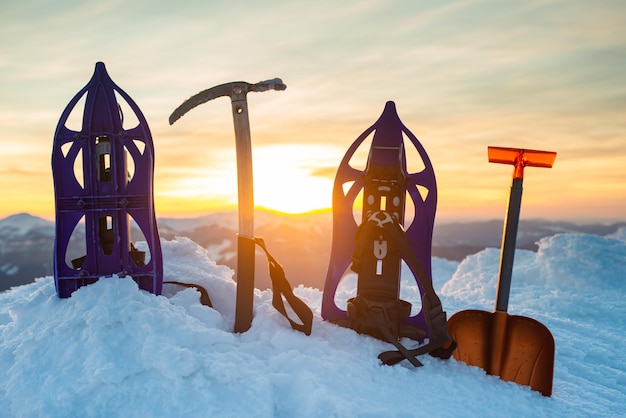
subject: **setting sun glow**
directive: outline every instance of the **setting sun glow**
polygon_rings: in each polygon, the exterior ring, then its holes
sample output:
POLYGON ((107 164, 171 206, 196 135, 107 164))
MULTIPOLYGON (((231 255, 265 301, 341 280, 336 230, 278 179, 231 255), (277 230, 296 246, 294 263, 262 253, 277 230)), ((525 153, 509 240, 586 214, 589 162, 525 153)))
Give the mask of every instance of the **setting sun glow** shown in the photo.
MULTIPOLYGON (((325 168, 337 165, 341 158, 342 150, 327 146, 299 145, 270 145, 253 148, 253 158, 254 200, 256 208, 291 214, 297 214, 320 210, 329 209, 332 204, 332 187, 334 179, 334 172, 325 168), (327 176, 314 174, 320 171, 327 172, 327 176)), ((206 168, 169 172, 159 177, 155 197, 158 212, 175 214, 181 211, 188 211, 200 213, 212 210, 237 207, 237 176, 235 154, 234 150, 221 149, 212 151, 206 168)))
POLYGON ((330 208, 332 203, 332 188, 333 178, 329 178, 311 175, 314 170, 321 166, 338 164, 337 153, 327 147, 292 145, 278 145, 264 147, 254 151, 254 182, 255 206, 285 213, 295 214, 330 208))

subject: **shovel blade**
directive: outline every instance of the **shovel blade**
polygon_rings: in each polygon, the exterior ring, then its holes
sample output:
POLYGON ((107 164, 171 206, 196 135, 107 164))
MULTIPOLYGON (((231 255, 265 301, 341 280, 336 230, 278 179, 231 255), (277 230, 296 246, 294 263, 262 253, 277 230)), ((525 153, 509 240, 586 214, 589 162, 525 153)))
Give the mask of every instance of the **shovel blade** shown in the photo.
POLYGON ((505 312, 497 311, 492 313, 478 310, 466 310, 454 314, 448 321, 448 332, 457 343, 457 347, 453 353, 454 358, 469 365, 480 367, 490 374, 499 376, 502 380, 509 381, 528 386, 546 396, 551 396, 552 390, 555 346, 553 336, 545 326, 534 319, 522 316, 510 315, 505 312))

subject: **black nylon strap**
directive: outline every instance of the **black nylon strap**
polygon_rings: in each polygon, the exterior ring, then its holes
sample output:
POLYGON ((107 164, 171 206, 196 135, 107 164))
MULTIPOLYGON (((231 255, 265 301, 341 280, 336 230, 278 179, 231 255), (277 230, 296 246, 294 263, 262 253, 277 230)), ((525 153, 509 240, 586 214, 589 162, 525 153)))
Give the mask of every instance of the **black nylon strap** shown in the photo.
MULTIPOLYGON (((441 301, 435 292, 431 282, 417 258, 411 250, 405 235, 400 225, 395 223, 387 223, 382 226, 397 243, 400 249, 402 257, 409 267, 416 275, 425 292, 422 301, 422 308, 429 330, 429 341, 426 345, 407 351, 412 355, 418 355, 428 353, 436 357, 446 359, 450 357, 456 346, 456 343, 448 333, 446 314, 442 307, 441 301)), ((397 351, 389 351, 380 354, 379 357, 384 364, 395 364, 406 357, 404 353, 397 351)))
MULTIPOLYGON (((374 233, 382 228, 384 229, 388 238, 393 241, 400 251, 401 256, 416 276, 424 290, 424 294, 422 298, 422 308, 429 332, 429 343, 415 349, 407 349, 399 343, 397 338, 388 338, 393 336, 389 330, 389 325, 384 318, 373 318, 380 333, 390 333, 385 339, 394 345, 399 350, 383 352, 379 355, 379 359, 386 365, 393 365, 406 358, 414 365, 415 356, 427 353, 440 358, 449 358, 456 345, 454 341, 449 335, 447 329, 446 314, 442 308, 441 302, 435 292, 430 279, 424 270, 420 262, 411 249, 401 225, 395 222, 381 222, 377 220, 361 224, 357 233, 367 235, 374 233)), ((353 257, 353 270, 358 272, 361 255, 364 250, 363 239, 357 239, 357 243, 353 257)), ((403 328, 400 337, 407 337, 407 330, 403 328)), ((418 335, 420 330, 416 330, 413 334, 418 335)))
MULTIPOLYGON (((416 357, 417 354, 414 354, 400 343, 397 338, 393 336, 388 327, 384 312, 378 309, 374 309, 371 313, 376 325, 383 335, 386 341, 394 345, 398 350, 393 352, 398 354, 402 357, 401 359, 406 358, 413 366, 418 367, 424 366, 416 357)), ((379 357, 380 360, 380 354, 379 357)))
POLYGON ((366 334, 390 343, 396 347, 402 359, 406 358, 416 367, 421 367, 422 363, 410 353, 408 349, 399 342, 399 338, 401 330, 399 326, 401 319, 409 316, 411 305, 407 302, 397 299, 393 301, 379 302, 371 300, 360 295, 348 300, 348 321, 345 326, 352 328, 359 333, 366 334))
POLYGON ((199 291, 201 295, 200 297, 200 301, 204 306, 212 307, 212 303, 209 296, 208 291, 203 287, 197 284, 186 283, 182 282, 174 281, 165 281, 162 283, 173 284, 189 288, 193 288, 199 291))
POLYGON ((311 334, 313 318, 313 314, 310 308, 300 299, 294 294, 292 288, 287 279, 282 265, 269 253, 262 238, 256 237, 254 241, 265 253, 268 261, 270 277, 272 284, 272 289, 273 295, 272 304, 276 310, 280 312, 289 322, 292 328, 302 332, 307 335, 311 334), (291 319, 288 314, 285 307, 286 301, 301 322, 298 322, 291 319))
MULTIPOLYGON (((432 356, 444 359, 448 359, 456 347, 456 343, 449 335, 447 331, 446 314, 441 310, 441 303, 434 308, 430 307, 425 295, 422 301, 422 308, 424 311, 428 326, 431 331, 428 343, 415 349, 407 349, 408 355, 416 356, 428 353, 432 356)), ((406 358, 406 353, 399 351, 388 351, 381 353, 378 357, 385 365, 394 365, 406 358)))

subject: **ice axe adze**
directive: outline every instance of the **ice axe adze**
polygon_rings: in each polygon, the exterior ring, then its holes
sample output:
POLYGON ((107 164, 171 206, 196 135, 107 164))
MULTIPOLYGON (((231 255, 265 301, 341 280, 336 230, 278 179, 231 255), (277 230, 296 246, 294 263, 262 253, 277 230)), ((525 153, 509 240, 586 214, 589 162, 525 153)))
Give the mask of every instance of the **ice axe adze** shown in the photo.
POLYGON ((237 245, 237 266, 236 270, 237 282, 236 309, 234 332, 244 332, 250 328, 253 316, 254 275, 255 263, 253 179, 251 140, 247 101, 247 92, 261 92, 269 90, 286 90, 286 85, 278 78, 253 84, 241 81, 222 84, 203 91, 189 98, 174 111, 169 118, 170 125, 190 110, 199 105, 219 97, 226 96, 231 98, 236 142, 236 149, 238 184, 238 196, 239 230, 237 245))
POLYGON ((496 147, 488 147, 489 162, 514 165, 513 179, 504 226, 495 310, 493 313, 479 310, 464 310, 453 315, 448 322, 449 333, 457 341, 457 349, 452 353, 455 358, 470 365, 481 367, 491 375, 499 376, 503 380, 529 386, 547 396, 551 396, 552 390, 555 346, 553 336, 544 325, 532 318, 507 314, 517 231, 519 221, 522 193, 523 174, 525 166, 551 168, 557 153, 553 152, 496 147))

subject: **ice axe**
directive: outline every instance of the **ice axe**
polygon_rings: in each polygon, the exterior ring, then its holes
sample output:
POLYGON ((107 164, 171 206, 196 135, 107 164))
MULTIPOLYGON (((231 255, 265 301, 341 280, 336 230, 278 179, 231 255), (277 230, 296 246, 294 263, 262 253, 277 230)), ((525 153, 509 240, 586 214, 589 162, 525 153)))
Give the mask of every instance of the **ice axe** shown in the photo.
POLYGON ((239 228, 237 244, 237 265, 236 269, 237 285, 235 323, 234 332, 245 332, 250 328, 253 317, 254 278, 255 264, 254 217, 253 177, 250 126, 247 101, 247 92, 261 92, 269 90, 286 90, 286 85, 278 78, 252 84, 240 81, 222 84, 203 91, 191 97, 181 104, 169 117, 170 126, 186 113, 197 106, 219 97, 226 96, 231 98, 236 144, 236 150, 238 185, 238 200, 239 228))
POLYGON ((524 167, 540 167, 551 168, 556 156, 555 152, 499 147, 488 147, 489 162, 514 165, 513 178, 503 233, 495 311, 491 313, 479 310, 464 310, 453 315, 448 322, 449 333, 457 343, 457 349, 452 353, 455 358, 468 364, 482 368, 489 374, 498 376, 503 380, 529 386, 547 396, 551 396, 552 390, 555 346, 553 336, 545 326, 536 320, 528 317, 513 315, 507 313, 517 233, 521 204, 524 167))

